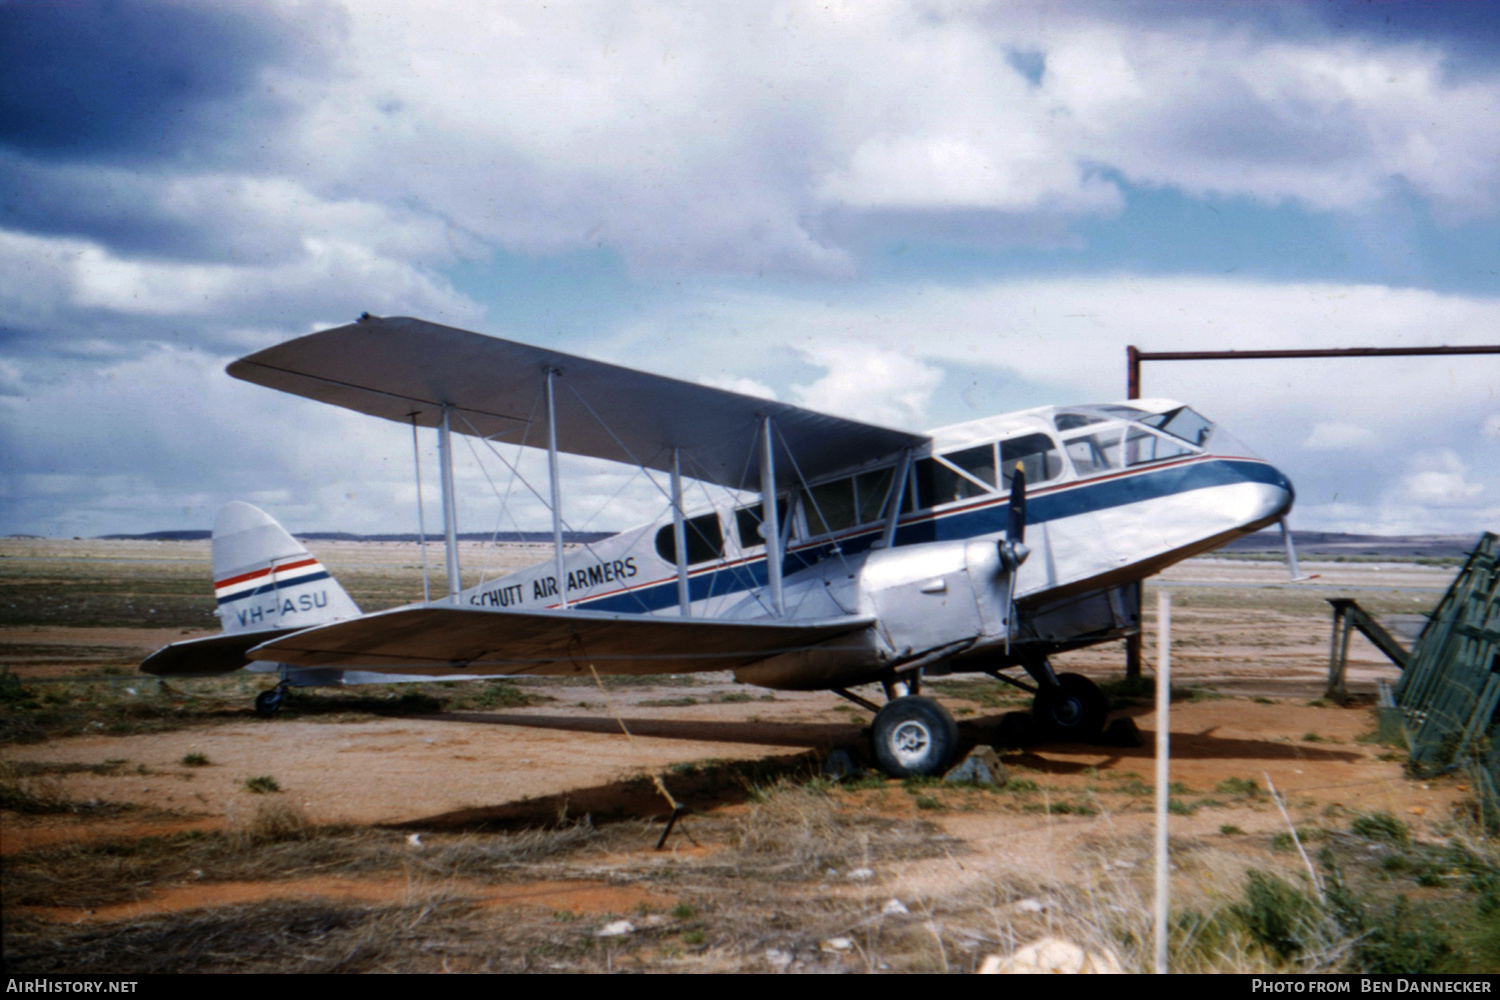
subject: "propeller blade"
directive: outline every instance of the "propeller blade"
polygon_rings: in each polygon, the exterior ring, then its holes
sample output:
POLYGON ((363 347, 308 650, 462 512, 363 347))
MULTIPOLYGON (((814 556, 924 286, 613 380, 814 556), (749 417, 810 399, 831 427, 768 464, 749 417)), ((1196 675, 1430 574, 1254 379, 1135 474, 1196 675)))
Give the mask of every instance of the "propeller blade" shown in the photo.
POLYGON ((1016 573, 1014 569, 1008 574, 1006 601, 1007 612, 1005 646, 1005 654, 1009 657, 1011 637, 1016 630, 1015 581, 1016 573))
POLYGON ((1023 463, 1017 462, 1011 478, 1011 490, 1007 513, 1006 539, 1000 545, 1001 562, 1007 571, 1007 620, 1005 650, 1008 657, 1010 650, 1010 639, 1016 628, 1017 609, 1015 600, 1017 571, 1030 552, 1024 544, 1026 516, 1026 478, 1023 463))

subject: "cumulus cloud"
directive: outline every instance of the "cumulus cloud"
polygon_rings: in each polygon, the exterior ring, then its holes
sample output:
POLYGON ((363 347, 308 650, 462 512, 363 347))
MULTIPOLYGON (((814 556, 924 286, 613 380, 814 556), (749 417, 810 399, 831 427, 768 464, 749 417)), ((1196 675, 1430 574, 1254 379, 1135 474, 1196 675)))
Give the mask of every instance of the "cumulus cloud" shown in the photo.
POLYGON ((796 346, 796 351, 808 362, 824 370, 825 374, 812 383, 792 387, 795 399, 801 405, 879 424, 902 425, 927 420, 928 401, 944 375, 940 369, 914 361, 911 353, 873 346, 860 341, 830 338, 796 346))
MULTIPOLYGON (((290 418, 257 394, 228 415, 203 412, 191 396, 218 390, 227 357, 372 310, 492 330, 460 262, 603 249, 630 277, 747 275, 791 281, 724 283, 652 297, 567 346, 631 364, 908 428, 974 417, 965 399, 1001 397, 1003 406, 1120 397, 1124 347, 1303 346, 1324 331, 1343 344, 1461 343, 1498 324, 1494 299, 1374 285, 1089 274, 1028 280, 944 279, 855 288, 874 244, 924 239, 946 246, 1077 246, 1146 188, 1356 216, 1399 195, 1459 220, 1492 216, 1500 202, 1500 163, 1494 156, 1500 72, 1478 57, 1456 72, 1445 46, 1332 28, 1300 8, 1291 30, 1250 6, 871 3, 501 5, 291 2, 216 7, 157 0, 122 6, 101 2, 0 5, 0 403, 0 425, 10 497, 76 495, 72 524, 105 524, 125 495, 182 506, 320 477, 370 481, 369 462, 330 467, 325 456, 348 452, 344 417, 290 418), (247 480, 230 462, 198 486, 151 464, 222 452, 243 442, 263 476, 247 480), (189 421, 156 422, 158 412, 188 414, 213 434, 166 436, 189 421), (80 412, 142 430, 135 437, 79 423, 80 412), (958 370, 974 391, 942 393, 943 376, 958 370), (257 446, 269 426, 281 447, 257 446)), ((1379 466, 1329 468, 1330 447, 1414 455, 1449 446, 1464 469, 1417 468, 1418 493, 1464 498, 1444 516, 1476 517, 1495 482, 1471 442, 1497 434, 1485 365, 1434 359, 1401 364, 1399 391, 1380 361, 1319 381, 1294 364, 1151 366, 1146 391, 1197 400, 1268 455, 1316 453, 1326 460, 1296 474, 1308 508, 1381 517, 1379 466)), ((405 474, 380 485, 301 491, 284 502, 327 525, 371 524, 405 474)), ((601 502, 644 513, 654 500, 611 500, 600 485, 601 502)))
POLYGON ((1344 423, 1320 423, 1315 426, 1300 446, 1305 449, 1319 451, 1364 450, 1373 448, 1379 444, 1380 437, 1368 427, 1344 423))
POLYGON ((719 375, 704 375, 697 380, 702 384, 746 395, 755 396, 775 401, 779 396, 774 388, 751 378, 719 375))
POLYGON ((1469 471, 1457 454, 1450 449, 1441 449, 1414 457, 1405 475, 1401 477, 1398 488, 1400 497, 1417 503, 1435 506, 1447 506, 1463 503, 1484 492, 1485 485, 1468 480, 1469 471))

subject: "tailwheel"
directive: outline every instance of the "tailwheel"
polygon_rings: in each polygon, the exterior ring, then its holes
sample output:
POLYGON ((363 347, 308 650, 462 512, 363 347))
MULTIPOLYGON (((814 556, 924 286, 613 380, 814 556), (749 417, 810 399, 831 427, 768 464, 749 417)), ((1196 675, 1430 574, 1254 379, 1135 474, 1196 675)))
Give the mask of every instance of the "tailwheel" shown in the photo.
POLYGON ((1032 710, 1034 718, 1039 728, 1047 738, 1069 741, 1088 742, 1094 740, 1102 730, 1108 709, 1107 698, 1094 682, 1079 674, 1062 674, 1057 676, 1057 686, 1041 685, 1034 699, 1032 710))
POLYGON ((281 684, 274 688, 260 693, 255 699, 254 706, 257 715, 264 718, 274 717, 278 713, 284 699, 285 689, 281 684))
POLYGON ((872 739, 875 755, 882 770, 889 775, 897 777, 938 775, 946 771, 956 753, 958 740, 957 725, 950 713, 933 699, 919 696, 907 696, 894 699, 879 710, 873 722, 872 739))

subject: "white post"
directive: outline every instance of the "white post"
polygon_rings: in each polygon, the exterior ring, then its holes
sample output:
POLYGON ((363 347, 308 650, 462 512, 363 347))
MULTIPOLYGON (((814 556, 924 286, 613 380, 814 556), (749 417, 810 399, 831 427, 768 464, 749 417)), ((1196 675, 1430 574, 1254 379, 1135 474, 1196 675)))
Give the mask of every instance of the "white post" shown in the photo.
POLYGON ((554 548, 554 572, 558 589, 559 608, 567 608, 567 582, 565 574, 562 541, 562 523, 560 507, 560 486, 556 432, 554 380, 558 370, 550 367, 547 371, 546 391, 548 426, 548 446, 549 472, 554 548))
POLYGON ((1283 544, 1287 554, 1288 571, 1292 581, 1297 582, 1302 579, 1293 541, 1287 518, 1283 517, 1279 522, 1283 544))
POLYGON ((683 618, 690 617, 690 596, 687 566, 685 530, 680 469, 680 450, 674 446, 672 453, 671 485, 673 522, 673 535, 676 557, 677 585, 680 613, 683 618))
POLYGON ((775 477, 773 446, 773 431, 771 418, 767 416, 763 420, 760 462, 760 484, 762 493, 763 511, 762 533, 765 537, 767 557, 768 581, 774 614, 779 618, 784 616, 784 604, 782 590, 782 558, 780 524, 777 507, 777 487, 775 477))
POLYGON ((439 429, 439 455, 441 470, 441 480, 449 602, 457 604, 461 588, 456 523, 456 504, 454 484, 450 421, 450 407, 445 404, 442 413, 442 419, 439 429))
POLYGON ((1168 886, 1169 864, 1168 840, 1169 762, 1169 733, 1171 617, 1171 600, 1169 591, 1158 591, 1158 663, 1156 675, 1156 769, 1155 900, 1154 909, 1155 953, 1155 972, 1162 975, 1168 973, 1168 915, 1169 897, 1168 886))

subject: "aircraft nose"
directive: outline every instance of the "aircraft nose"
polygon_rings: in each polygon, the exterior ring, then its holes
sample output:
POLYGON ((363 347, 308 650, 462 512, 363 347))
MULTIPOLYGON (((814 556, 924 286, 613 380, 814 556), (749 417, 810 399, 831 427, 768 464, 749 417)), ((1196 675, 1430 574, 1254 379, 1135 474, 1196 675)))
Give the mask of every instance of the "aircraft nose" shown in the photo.
POLYGON ((1280 518, 1290 511, 1295 501, 1295 490, 1289 478, 1281 470, 1271 466, 1267 479, 1266 516, 1273 519, 1280 518))

